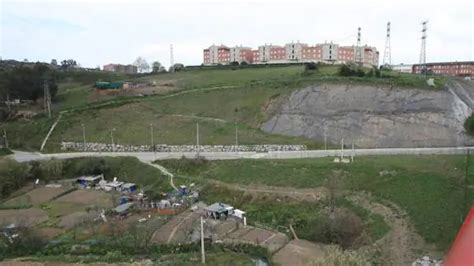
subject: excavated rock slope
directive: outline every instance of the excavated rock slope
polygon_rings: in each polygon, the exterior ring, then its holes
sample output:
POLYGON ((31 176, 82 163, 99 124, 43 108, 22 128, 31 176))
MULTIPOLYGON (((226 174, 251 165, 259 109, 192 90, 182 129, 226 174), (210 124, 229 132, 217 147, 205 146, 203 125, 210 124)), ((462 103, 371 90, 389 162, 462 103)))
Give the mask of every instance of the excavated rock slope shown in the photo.
POLYGON ((416 89, 379 87, 364 85, 332 85, 316 85, 294 91, 281 105, 271 119, 262 125, 262 129, 267 132, 295 136, 302 136, 320 141, 324 141, 325 134, 328 143, 339 144, 344 137, 344 143, 350 145, 352 141, 357 147, 407 147, 448 146, 465 145, 473 141, 464 134, 463 122, 472 112, 471 107, 472 103, 466 102, 466 97, 458 96, 456 86, 443 90, 435 91, 416 89))

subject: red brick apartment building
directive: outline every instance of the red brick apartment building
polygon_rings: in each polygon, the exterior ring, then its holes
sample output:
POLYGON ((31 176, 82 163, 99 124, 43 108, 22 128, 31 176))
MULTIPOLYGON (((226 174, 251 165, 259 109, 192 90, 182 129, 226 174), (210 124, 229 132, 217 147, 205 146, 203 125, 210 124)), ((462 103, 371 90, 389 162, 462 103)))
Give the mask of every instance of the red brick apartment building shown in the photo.
MULTIPOLYGON (((427 69, 433 73, 433 74, 453 76, 474 76, 474 61, 467 61, 463 62, 450 62, 428 63, 426 65, 427 69)), ((416 74, 420 74, 422 69, 422 65, 418 64, 412 65, 412 73, 416 74)))
MULTIPOLYGON (((223 45, 218 46, 213 45, 203 50, 203 65, 228 64, 235 61, 240 63, 245 62, 249 64, 288 63, 295 62, 321 62, 341 64, 356 62, 356 56, 357 46, 340 46, 332 42, 310 46, 304 43, 296 42, 292 42, 281 46, 269 44, 262 45, 254 50, 248 47, 238 46, 230 48, 223 45)), ((378 66, 379 57, 379 53, 375 47, 365 45, 360 47, 362 58, 362 63, 367 66, 378 66)))

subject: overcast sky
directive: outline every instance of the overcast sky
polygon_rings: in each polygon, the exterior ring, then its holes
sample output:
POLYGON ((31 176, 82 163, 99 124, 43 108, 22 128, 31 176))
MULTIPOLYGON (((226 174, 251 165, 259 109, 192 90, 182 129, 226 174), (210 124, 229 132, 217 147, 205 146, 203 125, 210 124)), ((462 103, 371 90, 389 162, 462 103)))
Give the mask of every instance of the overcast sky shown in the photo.
POLYGON ((421 43, 421 22, 428 19, 427 61, 474 61, 474 24, 472 0, 428 1, 403 0, 381 1, 356 0, 352 1, 298 1, 292 0, 278 1, 142 1, 11 1, 0 0, 0 56, 4 59, 11 59, 49 62, 53 58, 60 60, 72 57, 84 66, 91 67, 108 63, 132 63, 137 56, 144 56, 149 62, 157 60, 169 66, 169 46, 173 44, 175 61, 188 65, 202 63, 202 49, 212 44, 241 45, 255 47, 265 43, 284 44, 293 40, 311 44, 333 41, 342 45, 351 45, 356 43, 357 26, 362 27, 362 43, 377 47, 380 52, 380 64, 384 54, 386 22, 391 20, 392 28, 391 46, 392 50, 392 63, 418 63, 421 43))

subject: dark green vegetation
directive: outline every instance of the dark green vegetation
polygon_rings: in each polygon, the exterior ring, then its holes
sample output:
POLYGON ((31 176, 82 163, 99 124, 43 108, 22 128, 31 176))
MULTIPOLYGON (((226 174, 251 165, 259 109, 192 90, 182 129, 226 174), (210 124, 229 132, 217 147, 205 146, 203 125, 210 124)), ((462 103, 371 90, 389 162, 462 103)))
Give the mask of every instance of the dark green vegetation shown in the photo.
POLYGON ((6 100, 7 98, 11 100, 16 99, 36 101, 39 98, 43 96, 43 86, 46 80, 49 86, 51 97, 54 98, 58 89, 54 75, 54 71, 46 65, 42 64, 35 64, 31 66, 21 66, 19 67, 6 69, 0 68, 0 99, 6 100))
MULTIPOLYGON (((363 83, 375 85, 426 88, 425 77, 393 72, 383 71, 380 78, 364 74, 364 77, 339 76, 340 65, 305 65, 233 69, 229 68, 222 69, 186 70, 175 73, 162 73, 143 76, 136 78, 101 72, 58 72, 59 87, 53 107, 53 119, 48 119, 40 115, 30 120, 19 120, 6 123, 0 127, 6 129, 10 138, 10 146, 17 149, 37 150, 60 111, 68 110, 53 133, 46 147, 46 151, 59 151, 60 140, 73 141, 82 141, 82 132, 81 123, 85 125, 87 142, 110 142, 110 130, 117 128, 115 134, 119 144, 149 144, 150 134, 150 123, 154 123, 156 143, 179 144, 195 144, 195 123, 200 122, 202 144, 233 144, 235 140, 235 121, 239 131, 239 143, 244 144, 264 143, 299 144, 306 144, 313 148, 322 147, 319 143, 307 139, 267 134, 259 130, 260 125, 273 114, 281 101, 294 90, 311 84, 332 83, 363 83), (144 97, 132 96, 118 96, 97 94, 92 87, 95 80, 122 80, 127 79, 167 85, 171 90, 163 92, 159 95, 144 97)), ((441 79, 435 84, 444 84, 441 79)), ((364 69, 369 74, 372 69, 364 69)))
POLYGON ((210 204, 216 202, 223 202, 230 204, 246 211, 246 215, 249 223, 259 226, 266 226, 290 235, 289 226, 291 223, 300 238, 331 244, 338 244, 345 248, 355 248, 361 245, 370 243, 382 237, 389 229, 380 215, 370 213, 366 210, 356 206, 347 201, 342 198, 338 198, 334 205, 337 210, 335 219, 329 219, 327 209, 331 204, 325 201, 317 202, 313 202, 297 201, 286 196, 264 195, 253 195, 240 191, 231 190, 217 185, 208 184, 203 190, 201 196, 204 201, 210 204))
POLYGON ((92 157, 64 160, 57 160, 37 161, 29 163, 20 163, 6 159, 0 160, 0 199, 3 199, 29 182, 32 182, 38 178, 44 181, 50 181, 73 178, 83 175, 93 175, 104 174, 105 178, 110 179, 114 177, 120 177, 121 179, 136 183, 149 193, 151 197, 158 196, 161 192, 165 192, 171 190, 168 179, 157 168, 141 163, 138 159, 129 157, 119 157, 115 158, 109 157, 98 158, 92 157))
MULTIPOLYGON (((419 232, 428 242, 436 244, 440 250, 444 250, 448 248, 456 234, 467 212, 468 207, 474 203, 473 191, 474 177, 474 160, 469 158, 466 168, 466 156, 443 156, 398 156, 356 157, 355 162, 351 164, 334 164, 330 158, 314 159, 282 160, 259 160, 217 161, 207 162, 192 170, 170 161, 163 161, 159 163, 184 176, 193 175, 203 180, 214 179, 228 183, 253 184, 302 188, 317 187, 325 184, 329 178, 336 175, 342 178, 342 188, 347 190, 366 191, 370 193, 380 200, 388 200, 395 203, 405 210, 419 232), (466 169, 468 174, 466 179, 466 169)), ((377 228, 373 234, 378 235, 377 228)))
POLYGON ((474 136, 474 116, 472 113, 466 120, 464 124, 464 127, 466 131, 469 135, 474 136))
POLYGON ((12 154, 12 153, 9 149, 5 148, 0 148, 0 156, 4 156, 12 154))

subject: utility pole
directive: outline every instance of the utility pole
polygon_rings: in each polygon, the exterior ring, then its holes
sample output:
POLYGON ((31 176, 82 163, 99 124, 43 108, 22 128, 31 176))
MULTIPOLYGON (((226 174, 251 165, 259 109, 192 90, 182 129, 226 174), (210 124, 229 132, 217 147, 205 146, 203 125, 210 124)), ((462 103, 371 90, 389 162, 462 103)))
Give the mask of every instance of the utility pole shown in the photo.
POLYGON ((202 264, 205 264, 205 255, 204 238, 203 222, 203 218, 201 215, 200 219, 201 235, 201 250, 202 264))
POLYGON ((344 138, 342 138, 341 143, 341 163, 344 157, 344 138))
POLYGON ((82 122, 81 127, 82 125, 83 144, 84 151, 86 151, 86 139, 85 130, 85 126, 82 122))
POLYGON ((5 148, 9 149, 8 148, 8 145, 7 134, 5 129, 3 129, 3 135, 5 148))
POLYGON ((196 144, 197 148, 197 157, 199 158, 200 149, 199 140, 199 123, 196 123, 196 139, 197 137, 196 141, 197 145, 196 144))
POLYGON ((170 44, 170 69, 173 69, 173 72, 175 72, 174 69, 174 59, 173 46, 174 45, 170 44))
POLYGON ((112 151, 115 152, 115 145, 113 136, 113 132, 117 129, 113 128, 111 131, 111 139, 112 147, 112 151))
POLYGON ((238 151, 238 144, 239 146, 238 141, 238 130, 237 123, 235 123, 235 141, 236 151, 238 151))
POLYGON ((328 133, 324 132, 324 149, 327 150, 327 134, 328 133))
POLYGON ((49 89, 49 85, 47 80, 45 80, 44 83, 44 101, 45 107, 47 110, 48 114, 48 118, 51 118, 51 98, 49 89))
POLYGON ((153 151, 155 151, 154 140, 154 134, 153 127, 153 123, 150 123, 151 139, 151 146, 153 151))
POLYGON ((352 142, 352 149, 351 158, 351 162, 355 161, 354 160, 354 151, 355 153, 354 148, 354 142, 352 142))

